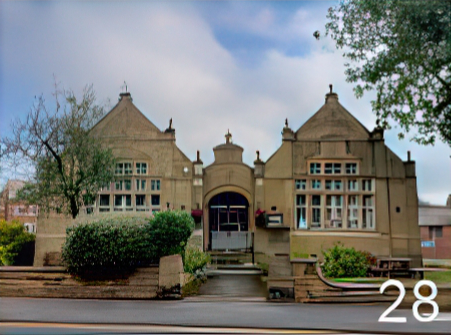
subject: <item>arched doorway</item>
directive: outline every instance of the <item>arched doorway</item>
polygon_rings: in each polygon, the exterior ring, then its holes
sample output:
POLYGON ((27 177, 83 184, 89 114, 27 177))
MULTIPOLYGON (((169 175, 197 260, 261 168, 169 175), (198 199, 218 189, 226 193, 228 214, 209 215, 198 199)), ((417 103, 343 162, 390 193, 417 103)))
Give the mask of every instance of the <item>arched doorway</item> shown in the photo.
MULTIPOLYGON (((216 232, 247 232, 249 229, 249 203, 245 196, 236 192, 223 192, 212 197, 208 203, 209 213, 209 221, 210 243, 212 240, 212 234, 220 235, 223 233, 213 233, 216 232)), ((208 248, 211 250, 211 243, 208 248)))

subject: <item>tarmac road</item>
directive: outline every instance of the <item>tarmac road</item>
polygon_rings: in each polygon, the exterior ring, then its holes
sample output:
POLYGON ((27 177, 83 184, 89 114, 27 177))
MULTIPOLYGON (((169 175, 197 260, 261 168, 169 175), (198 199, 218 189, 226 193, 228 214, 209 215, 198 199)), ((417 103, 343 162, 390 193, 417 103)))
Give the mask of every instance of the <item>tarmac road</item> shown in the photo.
POLYGON ((360 305, 326 304, 316 305, 308 304, 256 302, 236 302, 218 301, 198 302, 188 299, 180 301, 148 301, 48 299, 15 298, 0 298, 0 333, 4 334, 9 322, 18 322, 26 326, 25 322, 42 322, 76 324, 188 326, 193 327, 216 328, 276 329, 289 330, 335 330, 349 332, 380 333, 392 334, 396 333, 415 334, 451 334, 451 313, 440 313, 435 321, 426 323, 419 322, 413 316, 411 310, 395 310, 390 316, 405 316, 408 323, 379 323, 378 318, 387 308, 389 304, 360 305))

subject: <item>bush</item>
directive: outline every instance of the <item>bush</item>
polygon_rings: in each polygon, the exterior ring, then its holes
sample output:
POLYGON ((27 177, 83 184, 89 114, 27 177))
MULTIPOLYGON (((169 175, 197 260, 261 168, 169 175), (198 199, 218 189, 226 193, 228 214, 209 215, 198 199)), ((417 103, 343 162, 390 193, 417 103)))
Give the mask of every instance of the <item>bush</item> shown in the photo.
POLYGON ((322 269, 324 276, 333 278, 352 277, 365 277, 370 266, 370 263, 368 253, 357 251, 353 248, 345 248, 343 244, 337 243, 334 247, 324 252, 324 264, 322 265, 322 269))
POLYGON ((190 214, 183 211, 167 211, 163 212, 157 212, 153 218, 145 226, 145 234, 150 238, 146 247, 151 256, 158 259, 164 256, 179 254, 183 257, 187 242, 193 232, 194 226, 194 221, 190 214))
POLYGON ((68 228, 66 232, 66 240, 63 246, 62 259, 69 273, 85 278, 114 278, 126 276, 137 267, 157 263, 161 257, 179 253, 183 255, 184 249, 193 229, 193 220, 186 212, 162 212, 155 214, 154 218, 132 217, 108 217, 96 222, 83 224, 68 228))
POLYGON ((0 220, 0 265, 13 265, 15 262, 17 257, 21 251, 24 247, 26 245, 35 240, 35 235, 27 232, 23 224, 17 221, 8 222, 4 220, 0 220))
POLYGON ((62 259, 69 272, 84 277, 105 275, 103 276, 111 276, 115 271, 117 274, 126 273, 132 270, 142 258, 142 240, 146 238, 143 235, 143 225, 147 222, 142 218, 119 217, 115 218, 106 218, 96 222, 77 225, 66 229, 66 240, 62 252, 62 259))
POLYGON ((184 262, 184 269, 185 273, 189 273, 194 275, 196 277, 204 277, 204 269, 211 260, 210 255, 202 251, 197 248, 190 248, 192 247, 186 249, 185 253, 184 262))

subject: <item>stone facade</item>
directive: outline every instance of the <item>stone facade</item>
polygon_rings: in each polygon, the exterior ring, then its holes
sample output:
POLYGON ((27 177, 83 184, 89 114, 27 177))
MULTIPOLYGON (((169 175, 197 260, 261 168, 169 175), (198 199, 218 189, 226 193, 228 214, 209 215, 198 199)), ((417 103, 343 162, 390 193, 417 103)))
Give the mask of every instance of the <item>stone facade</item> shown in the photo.
POLYGON ((192 176, 193 164, 178 148, 175 143, 175 132, 171 124, 165 132, 161 131, 144 116, 133 104, 130 93, 121 93, 119 103, 91 130, 91 134, 112 149, 117 160, 116 169, 116 182, 106 187, 100 192, 96 205, 96 211, 107 212, 142 211, 146 212, 173 209, 180 210, 192 208, 192 188, 193 180, 192 176))
POLYGON ((171 125, 164 131, 159 130, 134 106, 130 93, 121 93, 119 103, 92 129, 91 134, 113 150, 118 162, 116 168, 117 180, 100 192, 93 211, 100 213, 143 212, 170 210, 184 210, 203 218, 204 249, 229 250, 241 245, 247 247, 253 244, 256 257, 288 256, 292 259, 315 257, 322 258, 322 251, 338 241, 361 250, 366 250, 377 256, 412 257, 412 266, 421 266, 421 254, 415 162, 410 160, 402 161, 385 145, 382 129, 368 130, 339 103, 338 95, 331 92, 326 95, 325 104, 303 125, 295 132, 290 128, 287 120, 282 132, 282 145, 265 163, 258 156, 252 168, 242 162, 243 148, 233 143, 231 134, 227 131, 225 143, 214 147, 215 162, 205 168, 198 152, 197 160, 191 161, 176 147, 175 132, 171 125))

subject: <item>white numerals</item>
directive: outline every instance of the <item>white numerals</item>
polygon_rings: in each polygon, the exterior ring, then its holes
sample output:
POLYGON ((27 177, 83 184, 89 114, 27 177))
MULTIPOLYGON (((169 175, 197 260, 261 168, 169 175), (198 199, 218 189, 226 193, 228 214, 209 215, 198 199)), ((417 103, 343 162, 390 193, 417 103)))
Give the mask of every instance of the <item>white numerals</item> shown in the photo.
POLYGON ((383 312, 378 321, 379 322, 387 322, 402 323, 406 323, 407 321, 405 317, 387 317, 387 315, 395 309, 400 304, 404 297, 406 293, 405 289, 403 285, 400 281, 391 279, 387 281, 383 283, 383 284, 380 288, 380 293, 382 294, 385 290, 386 288, 390 286, 394 286, 398 288, 400 292, 400 294, 393 304, 384 312, 383 312))
POLYGON ((438 315, 439 311, 439 307, 437 303, 433 300, 437 295, 438 291, 436 285, 432 281, 428 280, 420 280, 415 286, 413 291, 415 296, 418 300, 414 303, 412 308, 413 314, 416 319, 421 322, 429 322, 435 319, 438 315), (433 307, 433 313, 429 317, 425 317, 421 316, 418 310, 419 306, 424 303, 429 304, 433 307), (426 297, 420 294, 419 290, 421 286, 427 286, 431 288, 431 294, 426 297))
MULTIPOLYGON (((439 312, 439 307, 437 303, 433 299, 437 296, 438 292, 436 285, 432 281, 428 280, 420 280, 415 286, 413 292, 417 300, 414 303, 412 309, 413 315, 418 321, 423 322, 429 322, 434 320, 438 316, 439 312), (429 317, 424 317, 419 313, 418 309, 421 304, 430 304, 433 308, 433 312, 429 317), (429 296, 425 296, 421 295, 419 291, 422 286, 427 286, 431 289, 431 293, 429 296)), ((391 279, 382 284, 380 288, 380 292, 381 294, 385 291, 387 287, 394 286, 398 288, 400 293, 398 297, 392 305, 386 310, 382 313, 378 321, 378 322, 382 322, 405 323, 407 322, 405 317, 388 317, 387 315, 391 313, 401 302, 405 296, 406 292, 404 285, 400 281, 391 279)))

